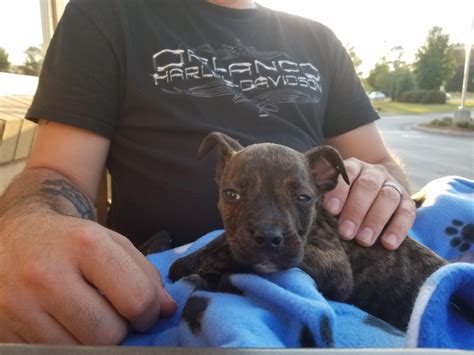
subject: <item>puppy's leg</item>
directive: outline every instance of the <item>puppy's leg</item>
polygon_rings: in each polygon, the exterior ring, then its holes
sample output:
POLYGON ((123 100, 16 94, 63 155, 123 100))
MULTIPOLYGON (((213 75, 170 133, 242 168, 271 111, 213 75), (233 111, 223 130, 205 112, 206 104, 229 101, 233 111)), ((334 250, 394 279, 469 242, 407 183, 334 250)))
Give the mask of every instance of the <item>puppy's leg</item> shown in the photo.
POLYGON ((347 255, 341 243, 340 237, 337 232, 337 219, 328 213, 321 205, 317 205, 317 214, 307 238, 305 249, 305 254, 302 262, 299 267, 310 275, 316 282, 319 290, 326 298, 338 301, 345 301, 350 297, 353 291, 353 278, 351 266, 347 255))
POLYGON ((170 267, 169 274, 170 279, 174 282, 185 276, 193 274, 198 274, 203 278, 213 283, 218 282, 220 278, 223 274, 237 270, 239 267, 234 261, 230 253, 230 250, 224 233, 222 235, 216 238, 205 246, 186 256, 176 260, 170 267))
POLYGON ((316 281, 319 291, 328 299, 339 301, 345 301, 350 297, 353 291, 353 278, 351 266, 348 258, 342 246, 335 229, 330 227, 324 220, 318 219, 309 236, 305 249, 305 255, 301 264, 300 268, 307 273, 316 281))
POLYGON ((354 291, 349 302, 374 315, 402 330, 406 329, 419 289, 428 277, 447 262, 426 248, 408 237, 397 250, 391 251, 386 250, 378 240, 371 248, 362 247, 352 241, 342 243, 350 260, 354 278, 354 291))

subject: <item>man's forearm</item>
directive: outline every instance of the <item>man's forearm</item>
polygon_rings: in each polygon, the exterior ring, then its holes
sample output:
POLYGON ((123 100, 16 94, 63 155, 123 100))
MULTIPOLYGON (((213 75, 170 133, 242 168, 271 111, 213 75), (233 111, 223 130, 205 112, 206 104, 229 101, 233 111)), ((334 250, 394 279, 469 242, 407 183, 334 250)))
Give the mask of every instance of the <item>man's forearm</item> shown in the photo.
POLYGON ((0 217, 13 213, 13 214, 36 213, 41 211, 50 212, 55 212, 59 214, 91 220, 96 220, 95 210, 91 201, 72 183, 66 178, 53 170, 40 168, 33 169, 27 169, 15 178, 0 198, 0 217))

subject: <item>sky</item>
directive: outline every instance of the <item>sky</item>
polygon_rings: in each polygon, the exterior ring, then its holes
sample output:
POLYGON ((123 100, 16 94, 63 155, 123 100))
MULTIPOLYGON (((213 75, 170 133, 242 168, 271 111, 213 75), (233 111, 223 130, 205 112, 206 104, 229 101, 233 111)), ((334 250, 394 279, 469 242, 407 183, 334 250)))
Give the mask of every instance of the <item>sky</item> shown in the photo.
POLYGON ((40 0, 0 0, 0 47, 6 49, 9 54, 10 61, 15 64, 21 64, 24 60, 24 51, 31 46, 41 46, 43 41, 41 25, 40 8, 39 6, 40 0))
MULTIPOLYGON (((352 45, 362 61, 360 70, 367 74, 381 57, 388 54, 391 48, 401 45, 405 51, 405 60, 410 63, 414 60, 417 49, 424 44, 429 30, 432 26, 442 27, 445 33, 449 35, 451 42, 465 42, 468 36, 474 37, 471 25, 474 14, 474 0, 351 0, 256 0, 262 5, 313 19, 330 27, 345 45, 352 45)), ((10 53, 10 61, 17 65, 24 61, 24 51, 30 46, 41 46, 43 41, 42 37, 39 4, 40 0, 0 0, 0 47, 4 48, 10 53)))

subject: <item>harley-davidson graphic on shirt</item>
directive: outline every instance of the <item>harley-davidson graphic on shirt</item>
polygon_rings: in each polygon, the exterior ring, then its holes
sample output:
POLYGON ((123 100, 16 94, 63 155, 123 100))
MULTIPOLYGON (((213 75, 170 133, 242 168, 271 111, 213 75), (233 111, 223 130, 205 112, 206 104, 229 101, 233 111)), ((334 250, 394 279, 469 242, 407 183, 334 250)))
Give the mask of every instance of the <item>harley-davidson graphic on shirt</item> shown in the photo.
POLYGON ((312 63, 293 60, 290 56, 284 53, 259 51, 253 47, 244 47, 238 40, 235 46, 223 45, 217 49, 208 44, 200 46, 194 49, 181 48, 173 49, 163 49, 153 54, 153 63, 155 72, 152 76, 155 85, 168 94, 183 95, 189 95, 204 98, 231 95, 235 104, 251 100, 257 105, 260 117, 266 117, 271 112, 278 112, 278 104, 293 103, 316 103, 321 99, 322 89, 319 71, 312 63))

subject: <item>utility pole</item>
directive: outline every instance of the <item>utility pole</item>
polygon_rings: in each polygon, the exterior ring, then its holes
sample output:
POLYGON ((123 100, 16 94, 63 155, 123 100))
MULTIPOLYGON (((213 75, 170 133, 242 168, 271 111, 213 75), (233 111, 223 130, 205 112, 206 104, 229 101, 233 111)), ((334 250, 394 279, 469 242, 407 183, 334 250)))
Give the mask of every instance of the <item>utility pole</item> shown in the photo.
POLYGON ((461 100, 461 104, 458 108, 454 113, 454 122, 465 122, 471 120, 471 110, 465 107, 465 103, 467 91, 469 80, 469 74, 471 53, 472 43, 474 35, 474 17, 472 17, 471 30, 469 35, 466 41, 465 48, 466 53, 465 56, 465 61, 463 79, 462 91, 461 100))

